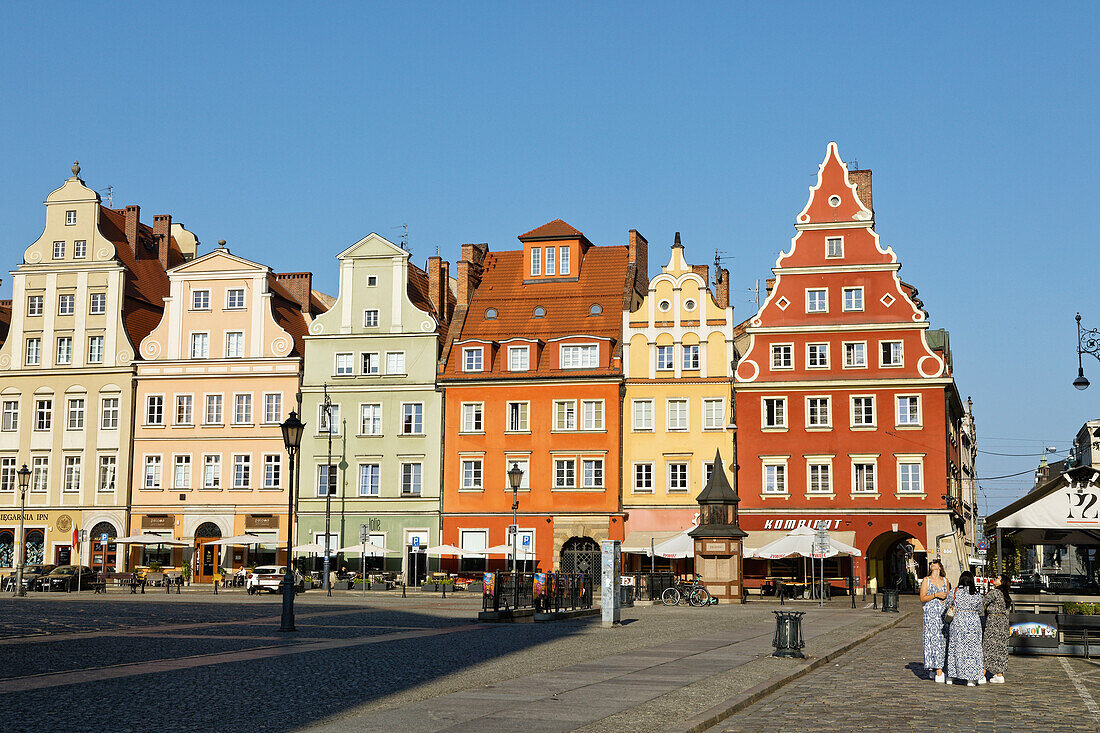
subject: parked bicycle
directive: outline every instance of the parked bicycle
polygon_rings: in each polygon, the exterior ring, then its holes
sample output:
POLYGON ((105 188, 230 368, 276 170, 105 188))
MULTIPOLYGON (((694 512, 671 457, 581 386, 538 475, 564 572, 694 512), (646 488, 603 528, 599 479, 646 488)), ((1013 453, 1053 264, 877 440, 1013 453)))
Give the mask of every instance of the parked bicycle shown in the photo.
POLYGON ((695 575, 692 581, 680 581, 666 589, 662 594, 661 599, 664 606, 676 606, 686 601, 689 605, 696 607, 704 606, 710 604, 711 596, 703 585, 699 575, 695 575))

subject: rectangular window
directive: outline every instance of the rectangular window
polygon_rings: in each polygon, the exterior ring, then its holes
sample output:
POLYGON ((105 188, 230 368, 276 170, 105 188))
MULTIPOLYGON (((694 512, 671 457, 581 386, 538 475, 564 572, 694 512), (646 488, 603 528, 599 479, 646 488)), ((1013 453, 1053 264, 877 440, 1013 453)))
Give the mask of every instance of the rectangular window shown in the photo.
POLYGON ((116 491, 117 471, 117 456, 100 456, 99 465, 98 490, 106 493, 116 491))
POLYGON ((786 481, 786 464, 765 464, 763 474, 763 493, 768 494, 784 494, 787 492, 786 481))
POLYGON ((380 464, 359 464, 359 483, 358 494, 362 497, 377 497, 380 493, 380 464))
POLYGON ((317 480, 317 495, 323 497, 327 495, 332 496, 337 496, 337 487, 338 465, 318 465, 317 480))
POLYGON ((244 354, 244 336, 243 332, 237 331, 233 331, 225 333, 225 358, 241 358, 244 354))
POLYGON ((2 408, 2 430, 8 432, 18 430, 19 420, 19 404, 18 400, 4 400, 2 408))
POLYGON ((340 434, 340 429, 341 421, 339 404, 329 404, 327 408, 324 404, 318 405, 318 433, 325 434, 330 432, 334 435, 340 434))
POLYGON ((556 401, 554 404, 554 430, 576 430, 576 401, 556 401))
POLYGON ((875 474, 875 464, 871 463, 853 463, 853 493, 876 493, 875 474))
POLYGON ((70 364, 72 361, 72 337, 67 336, 58 338, 57 343, 57 353, 56 364, 70 364))
POLYGON ((653 481, 653 463, 635 463, 634 469, 633 489, 635 493, 653 493, 654 484, 653 481))
POLYGON ((827 312, 827 289, 806 289, 806 313, 823 313, 827 312))
POLYGON ((64 294, 59 296, 58 305, 58 316, 70 316, 75 314, 75 295, 71 294, 64 294))
POLYGON ((559 247, 560 259, 559 275, 570 275, 570 251, 569 247, 559 247))
POLYGON ((27 300, 27 316, 42 316, 44 311, 44 296, 38 295, 30 295, 27 300))
POLYGON ((76 210, 67 210, 66 213, 65 225, 70 226, 77 224, 77 214, 76 210))
POLYGON ((119 398, 103 398, 101 405, 101 429, 118 429, 120 407, 119 398))
POLYGON ((525 490, 530 488, 529 460, 526 458, 508 458, 506 455, 505 466, 505 474, 502 485, 506 490, 510 490, 510 480, 508 476, 508 471, 510 471, 513 465, 519 469, 522 473, 521 481, 519 487, 520 490, 525 490))
POLYGON ((405 373, 405 352, 386 352, 386 374, 400 375, 405 373))
POLYGON ((685 462, 672 462, 668 464, 668 493, 686 493, 689 489, 689 464, 685 462))
POLYGON ((4 457, 0 459, 0 492, 7 493, 14 492, 16 484, 16 457, 4 457))
POLYGON ((174 457, 173 474, 173 488, 180 490, 187 490, 191 488, 191 455, 178 455, 174 457))
POLYGON ((31 485, 30 489, 32 493, 47 493, 49 484, 49 458, 46 456, 35 456, 32 462, 32 472, 31 485))
POLYGON ((53 259, 63 259, 65 255, 65 241, 53 241, 53 259))
POLYGON ((88 363, 94 364, 103 362, 104 346, 104 336, 101 335, 89 336, 88 349, 88 363))
POLYGON ((576 488, 576 463, 575 459, 555 459, 554 488, 576 488))
POLYGON ((242 288, 227 289, 226 302, 226 309, 243 309, 245 306, 245 290, 242 288))
POLYGON ((410 403, 402 405, 402 434, 411 435, 423 433, 423 403, 410 403))
POLYGON ((378 278, 374 275, 369 275, 367 278, 367 287, 373 287, 377 286, 378 278))
POLYGON ((177 395, 175 409, 175 425, 192 425, 193 417, 193 397, 190 395, 177 395))
POLYGON ((469 372, 473 372, 482 371, 483 367, 483 348, 467 348, 463 350, 463 357, 464 371, 469 372))
POLYGON ((464 490, 483 490, 482 471, 482 461, 477 459, 462 460, 462 481, 461 488, 464 490))
POLYGON ((145 422, 146 425, 164 425, 164 397, 161 395, 148 395, 147 400, 145 422))
POLYGON ((402 474, 401 493, 405 496, 420 496, 422 487, 422 464, 418 463, 402 463, 402 474))
POLYGON ((688 430, 689 424, 688 399, 670 399, 666 401, 666 431, 684 431, 688 430))
POLYGON ((599 365, 598 360, 599 354, 597 345, 577 345, 569 346, 563 345, 561 348, 561 368, 568 369, 597 368, 599 365))
POLYGON ((205 399, 205 417, 204 424, 209 425, 219 425, 223 424, 223 396, 219 394, 214 395, 207 395, 205 399))
POLYGON ((541 262, 542 252, 540 247, 532 247, 530 250, 531 261, 530 266, 530 274, 533 276, 537 276, 541 275, 541 262))
POLYGON ((382 409, 381 404, 361 404, 360 427, 360 435, 382 435, 382 409))
POLYGON ((144 488, 148 490, 156 490, 161 488, 162 478, 162 460, 160 456, 146 456, 144 463, 144 488))
POLYGON ((830 410, 830 399, 827 397, 811 397, 807 399, 807 427, 827 427, 831 425, 830 410))
POLYGON ((919 396, 897 396, 897 425, 902 426, 919 426, 921 423, 920 408, 920 400, 919 396))
POLYGON ((525 432, 529 431, 529 404, 526 402, 509 402, 507 405, 507 430, 514 432, 525 432))
POLYGON ((221 464, 221 455, 205 455, 203 469, 203 489, 220 489, 221 464))
POLYGON ((89 300, 89 311, 91 315, 103 315, 106 311, 106 293, 91 293, 89 300))
POLYGON ((361 354, 361 367, 363 375, 380 375, 380 354, 377 352, 366 352, 361 354))
POLYGON ((670 345, 666 346, 656 346, 656 370, 674 370, 673 346, 670 345))
POLYGON ((843 238, 839 237, 831 237, 826 239, 826 258, 841 258, 844 256, 843 247, 843 238))
POLYGON ((763 413, 763 427, 768 428, 784 428, 787 426, 786 417, 786 398, 764 398, 762 401, 763 413))
POLYGON ((582 486, 585 488, 604 488, 604 461, 601 459, 584 459, 582 462, 582 486))
POLYGON ((81 474, 81 456, 65 456, 63 483, 63 491, 69 493, 79 492, 80 488, 81 474))
POLYGON ((266 454, 264 457, 264 466, 263 489, 277 489, 281 488, 282 460, 282 454, 266 454))
POLYGON ((68 399, 67 422, 67 429, 71 431, 80 430, 84 430, 85 402, 84 398, 68 399))
POLYGON ((604 414, 603 409, 604 405, 602 400, 587 400, 581 402, 581 429, 586 430, 604 430, 604 414))
POLYGON ((353 355, 350 353, 337 353, 335 356, 335 361, 334 374, 337 376, 351 376, 353 373, 353 355))
POLYGON ((856 312, 864 310, 863 299, 863 287, 843 288, 843 311, 856 312))
POLYGON ((703 400, 704 429, 709 430, 719 430, 725 428, 724 407, 724 400, 720 398, 708 398, 703 400))
POLYGON ((901 366, 903 363, 903 341, 880 341, 880 348, 881 360, 880 365, 885 367, 890 366, 901 366))
POLYGON ((86 240, 76 240, 74 243, 74 259, 82 259, 86 258, 87 246, 86 240))
POLYGON ((682 347, 682 370, 700 370, 699 345, 686 345, 682 347))
POLYGON ((525 371, 529 370, 529 347, 524 346, 522 347, 509 347, 508 351, 509 357, 509 371, 525 371))
POLYGON ((923 489, 922 486, 922 465, 919 463, 907 462, 899 463, 898 469, 899 473, 899 493, 921 493, 923 489))
POLYGON ((555 258, 556 250, 554 247, 546 247, 545 254, 546 260, 545 269, 545 273, 548 277, 556 274, 555 258))
POLYGON ((196 359, 204 359, 209 357, 209 333, 193 333, 191 336, 191 358, 196 359))
POLYGON ((281 418, 282 414, 281 409, 281 393, 269 393, 264 395, 264 422, 267 424, 274 424, 281 423, 281 418))
POLYGON ((866 367, 866 345, 862 342, 850 342, 844 344, 844 366, 847 368, 859 368, 866 367))
POLYGON ((39 365, 41 361, 41 339, 36 337, 26 339, 26 353, 25 364, 29 366, 39 365))
POLYGON ((380 320, 379 310, 375 309, 368 309, 364 311, 364 326, 370 328, 378 327, 380 320))
POLYGON ((51 429, 52 425, 52 399, 40 399, 36 400, 35 421, 35 431, 47 431, 51 429))
POLYGON ((793 344, 773 344, 771 347, 771 369, 789 369, 793 368, 793 344))
POLYGON ((812 463, 808 465, 809 476, 808 489, 808 493, 831 493, 832 489, 831 482, 831 464, 825 463, 812 463))
POLYGON ((210 310, 210 291, 206 289, 192 291, 192 310, 210 310))
POLYGON ((245 454, 238 454, 233 456, 233 489, 248 489, 251 485, 251 455, 245 454))
POLYGON ((650 431, 654 429, 654 405, 653 400, 634 400, 632 403, 632 420, 633 430, 638 431, 650 431))
POLYGON ((868 396, 864 397, 852 397, 852 426, 873 426, 876 424, 875 419, 874 396, 868 396))
POLYGON ((807 344, 807 368, 827 368, 829 364, 828 349, 828 344, 821 343, 807 344))
POLYGON ((483 431, 483 403, 464 403, 462 406, 462 428, 463 432, 479 432, 483 431))
POLYGON ((252 394, 239 394, 235 395, 234 416, 234 423, 238 425, 247 425, 252 423, 252 394))

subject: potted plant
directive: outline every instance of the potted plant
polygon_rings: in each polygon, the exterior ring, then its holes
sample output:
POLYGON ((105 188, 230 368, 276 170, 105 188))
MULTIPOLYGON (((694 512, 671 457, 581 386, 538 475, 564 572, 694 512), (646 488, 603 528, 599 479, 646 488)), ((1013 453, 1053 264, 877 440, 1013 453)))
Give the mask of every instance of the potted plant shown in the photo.
POLYGON ((190 584, 191 576, 191 566, 190 562, 185 560, 182 564, 181 569, 181 576, 184 582, 188 585, 190 584))
POLYGON ((1057 615, 1058 627, 1065 629, 1088 629, 1092 632, 1100 632, 1100 603, 1076 602, 1068 602, 1063 604, 1063 613, 1057 615))
POLYGON ((427 579, 421 583, 420 587, 422 591, 436 592, 440 590, 439 585, 432 579, 427 579))

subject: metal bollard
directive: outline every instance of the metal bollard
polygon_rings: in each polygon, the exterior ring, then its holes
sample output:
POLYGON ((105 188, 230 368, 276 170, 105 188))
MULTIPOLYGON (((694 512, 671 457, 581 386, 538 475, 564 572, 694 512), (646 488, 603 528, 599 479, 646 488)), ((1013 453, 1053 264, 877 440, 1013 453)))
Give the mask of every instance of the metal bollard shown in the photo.
POLYGON ((406 584, 404 580, 402 582, 402 598, 406 598, 406 584))
POLYGON ((776 616, 776 629, 773 644, 775 651, 771 656, 791 658, 806 658, 801 650, 805 647, 805 643, 802 635, 801 622, 804 612, 798 611, 772 611, 776 616))
POLYGON ((784 599, 783 584, 777 581, 776 586, 781 606, 785 605, 784 599))
POLYGON ((878 610, 877 599, 877 593, 872 593, 873 607, 872 605, 873 610, 878 610))
POLYGON ((882 612, 888 612, 899 613, 898 597, 899 595, 897 589, 887 589, 883 591, 883 595, 882 612))

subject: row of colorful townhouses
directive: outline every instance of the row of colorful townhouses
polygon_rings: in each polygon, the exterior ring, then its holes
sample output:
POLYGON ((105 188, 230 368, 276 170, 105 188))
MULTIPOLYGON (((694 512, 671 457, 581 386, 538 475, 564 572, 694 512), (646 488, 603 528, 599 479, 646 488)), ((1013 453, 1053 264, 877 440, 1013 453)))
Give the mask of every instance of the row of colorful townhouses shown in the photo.
MULTIPOLYGON (((74 173, 46 199, 46 228, 12 273, 12 301, 0 303, 0 567, 11 568, 22 548, 26 563, 81 563, 108 570, 152 564, 191 568, 196 581, 208 581, 219 569, 284 560, 288 526, 295 544, 318 543, 341 549, 368 539, 392 552, 365 561, 368 568, 420 575, 439 566, 470 572, 503 565, 503 556, 478 552, 507 542, 514 508, 508 469, 521 469, 517 516, 522 565, 547 570, 595 570, 600 539, 623 540, 628 568, 687 570, 691 561, 648 557, 642 549, 670 540, 698 523, 698 496, 719 457, 738 494, 746 547, 760 547, 794 528, 825 521, 833 537, 861 549, 860 558, 832 560, 825 573, 882 586, 937 555, 957 574, 973 557, 975 425, 954 384, 947 332, 933 330, 915 288, 899 279, 899 262, 874 231, 870 171, 848 170, 831 143, 788 250, 779 255, 759 311, 738 323, 731 306, 729 272, 688 262, 678 234, 658 275, 649 278, 648 241, 632 229, 625 244, 598 245, 559 219, 519 236, 521 248, 496 252, 484 244, 464 244, 454 273, 438 256, 417 268, 407 250, 374 233, 340 252, 337 297, 313 290, 311 273, 277 273, 220 245, 200 255, 197 237, 166 214, 142 224, 138 206, 111 209, 74 173), (280 427, 292 409, 307 423, 296 467, 296 501, 280 427), (127 545, 114 539, 150 533, 182 542, 178 547, 127 545), (425 548, 448 543, 472 554, 452 561, 425 558, 425 548), (208 544, 243 533, 258 536, 248 547, 208 544), (26 464, 31 473, 25 497, 19 491, 18 470, 26 464)), ((746 586, 794 571, 794 561, 746 560, 746 586)), ((358 569, 358 557, 345 551, 337 562, 358 569)))

